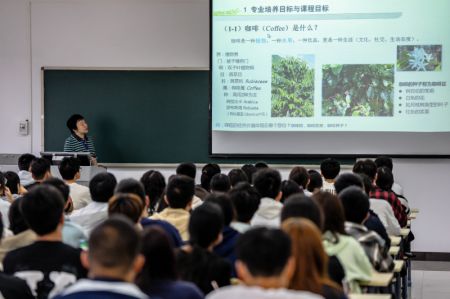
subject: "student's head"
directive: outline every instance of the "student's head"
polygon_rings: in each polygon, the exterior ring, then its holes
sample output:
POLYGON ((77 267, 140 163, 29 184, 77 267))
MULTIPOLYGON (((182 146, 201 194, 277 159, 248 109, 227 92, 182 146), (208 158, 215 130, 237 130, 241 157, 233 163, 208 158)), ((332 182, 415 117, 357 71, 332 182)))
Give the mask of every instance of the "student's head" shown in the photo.
POLYGON ((260 204, 260 195, 256 189, 248 183, 239 183, 229 192, 229 196, 235 208, 237 221, 247 223, 252 219, 260 204))
POLYGON ((139 181, 144 185, 145 192, 148 197, 150 201, 150 207, 149 207, 152 212, 155 210, 155 206, 161 201, 166 185, 165 179, 163 175, 158 171, 150 170, 145 172, 139 181))
POLYGON ((38 185, 33 188, 27 193, 24 196, 20 206, 24 218, 28 225, 37 235, 42 236, 55 232, 58 228, 62 230, 64 203, 63 195, 55 187, 48 185, 38 185))
POLYGON ((368 196, 372 188, 372 182, 368 176, 362 173, 358 174, 358 175, 361 179, 363 183, 365 193, 366 193, 368 196))
POLYGON ((253 180, 253 184, 258 191, 261 197, 267 197, 278 200, 281 199, 281 175, 277 170, 269 168, 265 168, 258 171, 254 176, 253 180))
POLYGON ((30 170, 30 166, 33 160, 37 158, 33 155, 28 153, 20 156, 18 160, 18 166, 20 171, 28 171, 30 170))
POLYGON ((8 171, 4 173, 4 177, 6 181, 5 184, 5 186, 9 188, 10 192, 13 194, 18 194, 19 192, 20 183, 20 179, 16 172, 10 171, 8 171))
POLYGON ((194 163, 186 162, 178 165, 176 169, 176 174, 179 175, 185 175, 194 179, 195 181, 196 173, 196 167, 194 163))
POLYGON ((307 187, 307 190, 312 193, 316 193, 319 192, 323 185, 323 181, 322 177, 318 171, 314 170, 308 170, 309 178, 309 183, 307 187))
POLYGON ((115 189, 115 193, 128 193, 133 194, 138 196, 138 197, 141 201, 142 209, 146 209, 148 205, 148 201, 146 198, 145 190, 143 184, 135 179, 129 178, 130 179, 125 179, 120 181, 117 185, 115 189))
POLYGON ((201 180, 201 185, 205 190, 210 191, 210 182, 212 178, 215 174, 221 173, 221 170, 218 164, 212 163, 208 163, 210 164, 206 164, 202 169, 201 180))
POLYGON ((78 179, 80 174, 80 162, 77 158, 73 157, 66 157, 64 158, 63 158, 59 166, 59 171, 61 175, 61 177, 65 180, 71 180, 78 179))
POLYGON ((369 159, 365 159, 367 160, 359 161, 354 165, 353 170, 354 173, 361 173, 365 174, 373 181, 375 178, 377 170, 377 166, 376 166, 375 162, 369 159))
POLYGON ((308 219, 314 223, 321 230, 323 226, 323 217, 322 212, 318 204, 311 198, 301 194, 296 194, 291 196, 286 200, 282 209, 280 218, 282 223, 283 222, 288 219, 293 218, 304 218, 308 219))
POLYGON ((291 180, 283 180, 281 184, 281 188, 282 196, 280 202, 284 203, 287 198, 294 194, 300 193, 303 194, 303 190, 302 189, 295 181, 291 180))
POLYGON ((68 185, 63 181, 61 179, 55 178, 50 178, 41 183, 44 185, 49 185, 55 187, 61 194, 63 198, 64 202, 64 212, 67 213, 71 213, 73 210, 73 204, 71 199, 69 195, 70 195, 70 189, 68 185))
POLYGON ((260 161, 255 163, 255 167, 257 170, 266 169, 264 168, 269 168, 269 167, 267 163, 263 161, 260 161))
POLYGON ((377 167, 378 168, 382 167, 386 167, 390 169, 392 173, 393 167, 393 163, 392 158, 391 158, 387 156, 380 156, 375 159, 375 163, 377 167))
POLYGON ((210 188, 211 192, 215 192, 224 193, 229 191, 231 187, 230 180, 228 176, 224 174, 218 173, 220 174, 215 174, 212 178, 210 182, 210 188))
POLYGON ((3 196, 5 192, 6 183, 6 179, 4 173, 0 172, 0 196, 3 196))
POLYGON ((369 210, 370 206, 369 198, 365 192, 359 187, 355 186, 351 186, 346 188, 339 193, 339 197, 342 203, 344 210, 346 221, 361 224, 365 221, 368 215, 369 210))
POLYGON ((67 127, 71 133, 78 132, 83 133, 83 134, 87 133, 88 128, 84 118, 82 115, 78 114, 74 114, 70 116, 66 123, 67 127))
POLYGON ((350 186, 357 186, 361 188, 363 188, 363 183, 360 177, 357 175, 353 173, 344 173, 340 175, 336 178, 335 184, 335 188, 338 195, 341 191, 350 186))
POLYGON ((188 229, 190 237, 190 242, 192 245, 207 249, 212 246, 219 244, 222 240, 222 231, 224 223, 222 210, 216 203, 206 202, 201 205, 192 211, 189 222, 188 229))
POLYGON ((89 269, 90 275, 95 276, 99 273, 111 273, 115 279, 122 279, 128 281, 133 281, 136 273, 140 272, 144 263, 144 257, 140 254, 141 246, 141 242, 140 237, 132 222, 127 218, 117 215, 106 220, 93 229, 90 235, 88 244, 89 248, 88 252, 83 252, 81 258, 83 265, 89 269))
POLYGON ((12 234, 16 235, 28 229, 29 229, 29 227, 24 218, 20 207, 23 200, 23 196, 13 201, 9 209, 8 214, 8 218, 10 223, 10 227, 8 228, 14 233, 12 234))
POLYGON ((140 220, 143 214, 144 209, 144 205, 142 199, 138 195, 131 193, 117 193, 108 201, 108 213, 109 217, 113 216, 118 214, 126 217, 134 223, 137 224, 140 220))
POLYGON ((325 179, 335 179, 338 175, 340 171, 340 163, 336 160, 332 158, 324 159, 321 163, 320 168, 322 175, 325 179))
POLYGON ((236 244, 236 257, 237 255, 236 270, 239 278, 248 284, 254 284, 256 279, 275 278, 280 281, 279 287, 287 287, 292 276, 294 268, 294 263, 291 257, 291 241, 288 235, 282 231, 278 229, 262 227, 258 227, 249 230, 239 237, 236 244))
POLYGON ((391 170, 387 167, 379 167, 377 171, 376 184, 379 188, 383 190, 390 191, 394 182, 394 178, 391 170))
POLYGON ((293 180, 294 181, 300 186, 304 189, 306 189, 309 181, 309 175, 307 169, 303 167, 297 166, 291 170, 291 171, 289 175, 289 180, 293 180))
POLYGON ((231 186, 234 187, 239 183, 242 182, 248 182, 248 178, 245 172, 241 169, 232 169, 228 174, 231 186))
POLYGON ((107 203, 109 199, 113 196, 114 192, 117 182, 115 176, 112 174, 107 172, 103 172, 94 176, 89 183, 89 188, 91 197, 93 201, 98 202, 107 203))
POLYGON ((328 278, 328 257, 322 245, 322 237, 321 232, 316 225, 307 219, 301 218, 290 218, 282 223, 282 230, 289 235, 292 243, 292 251, 296 266, 294 274, 290 282, 289 289, 313 292, 317 294, 322 294, 324 282, 329 285, 333 284, 328 278))
POLYGON ((248 180, 248 182, 251 184, 253 181, 253 176, 257 171, 256 167, 252 164, 246 164, 241 167, 241 169, 246 173, 248 180))
POLYGON ((213 203, 218 205, 221 209, 223 217, 224 225, 225 226, 229 226, 232 221, 233 221, 235 217, 235 213, 233 205, 230 198, 227 194, 209 194, 204 200, 204 202, 213 203))
POLYGON ((195 191, 195 184, 193 179, 189 177, 182 175, 176 175, 171 178, 168 183, 166 193, 166 200, 168 204, 171 208, 178 209, 190 209, 195 191))
POLYGON ((33 179, 37 181, 42 181, 50 177, 51 176, 50 169, 51 166, 50 163, 47 159, 41 158, 37 158, 31 162, 30 171, 32 174, 33 179))
POLYGON ((345 220, 345 216, 342 204, 338 198, 338 197, 328 192, 320 192, 314 195, 313 194, 313 199, 318 203, 322 210, 324 218, 324 222, 322 231, 324 232, 329 231, 334 234, 345 234, 344 224, 345 220))

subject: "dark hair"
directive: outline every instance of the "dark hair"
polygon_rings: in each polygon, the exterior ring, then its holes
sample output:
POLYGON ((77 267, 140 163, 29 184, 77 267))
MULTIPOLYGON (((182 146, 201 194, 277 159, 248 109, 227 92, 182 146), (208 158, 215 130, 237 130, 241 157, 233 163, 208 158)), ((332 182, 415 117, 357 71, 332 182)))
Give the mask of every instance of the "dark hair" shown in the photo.
POLYGON ((241 169, 232 169, 228 174, 229 179, 232 187, 236 186, 238 183, 243 182, 248 182, 248 178, 245 172, 241 169))
POLYGON ((63 158, 59 166, 59 171, 61 175, 61 177, 65 180, 73 180, 75 176, 80 170, 80 160, 74 157, 66 157, 64 158, 63 158))
POLYGON ((263 161, 260 161, 255 163, 255 167, 257 170, 266 169, 264 168, 269 168, 269 167, 267 163, 263 161))
POLYGON ((342 203, 344 210, 346 220, 353 223, 362 224, 367 215, 369 211, 370 205, 369 198, 362 189, 355 186, 351 186, 346 188, 339 193, 339 197, 342 203))
POLYGON ((323 232, 329 231, 335 236, 337 243, 338 241, 337 234, 345 234, 344 224, 345 220, 344 210, 340 201, 337 196, 328 192, 320 192, 314 195, 313 194, 313 199, 318 203, 322 210, 324 218, 323 232))
POLYGON ((70 190, 69 186, 63 181, 60 179, 52 177, 46 180, 41 184, 45 185, 49 185, 54 187, 60 192, 63 197, 65 203, 69 200, 70 190))
POLYGON ((390 169, 392 172, 393 168, 393 163, 392 158, 391 158, 387 156, 380 156, 376 158, 375 161, 374 161, 377 167, 378 168, 382 167, 386 167, 390 169))
POLYGON ((12 234, 16 235, 28 229, 29 229, 29 227, 25 220, 21 211, 20 205, 23 200, 23 196, 13 201, 9 209, 8 214, 8 218, 10 223, 10 227, 8 228, 14 233, 12 234))
POLYGON ((361 179, 358 175, 351 173, 344 173, 340 175, 339 175, 336 180, 334 185, 337 193, 339 194, 341 191, 350 186, 359 186, 357 187, 363 188, 363 183, 361 179))
POLYGON ((319 189, 322 188, 323 184, 323 182, 322 177, 318 171, 314 170, 308 170, 309 178, 309 183, 307 187, 307 190, 310 192, 314 192, 315 189, 319 189))
POLYGON ((361 179, 363 183, 365 193, 366 193, 368 196, 372 188, 372 182, 368 176, 362 173, 358 174, 361 179))
POLYGON ((205 202, 201 205, 192 211, 189 222, 188 229, 190 237, 190 242, 193 246, 197 246, 206 249, 215 241, 221 232, 223 228, 223 216, 222 212, 220 208, 217 204, 205 202))
POLYGON ((115 176, 110 173, 104 172, 96 175, 90 180, 89 185, 90 194, 93 201, 107 203, 109 199, 113 196, 114 192, 117 182, 115 176))
POLYGON ((50 167, 51 167, 50 163, 47 159, 41 158, 37 158, 32 161, 30 168, 32 175, 35 180, 42 180, 47 172, 50 172, 50 167))
POLYGON ((36 234, 40 236, 48 234, 56 230, 59 223, 60 223, 64 208, 64 202, 63 197, 59 191, 55 187, 48 185, 37 185, 24 195, 23 199, 21 202, 20 208, 24 218, 28 225, 36 234))
POLYGON ((77 129, 77 122, 85 119, 82 115, 78 114, 74 114, 70 116, 66 123, 67 127, 72 134, 73 132, 73 131, 77 129))
MULTIPOLYGON (((4 229, 4 225, 3 218, 2 214, 0 212, 0 236, 3 236, 4 229)), ((1 237, 0 239, 1 241, 1 237)))
POLYGON ((377 174, 376 185, 381 189, 387 191, 391 191, 393 183, 394 183, 394 179, 393 175, 391 171, 388 167, 381 167, 377 169, 377 174))
POLYGON ((143 213, 144 208, 144 204, 139 196, 133 193, 117 193, 109 200, 108 205, 108 213, 109 217, 119 214, 125 216, 129 219, 134 223, 138 223, 143 213))
POLYGON ((115 193, 129 193, 137 195, 141 201, 141 203, 143 207, 144 208, 146 204, 146 196, 144 187, 142 183, 132 178, 127 178, 129 179, 124 179, 120 181, 117 185, 115 189, 115 193))
POLYGON ((253 184, 258 191, 262 197, 268 197, 274 199, 278 196, 281 186, 281 175, 277 170, 269 168, 264 168, 266 169, 259 170, 255 175, 253 180, 253 184))
POLYGON ((284 269, 291 255, 291 242, 289 236, 281 230, 272 228, 258 227, 249 230, 239 237, 236 244, 236 255, 238 260, 245 264, 249 271, 253 276, 264 277, 272 277, 280 275, 284 269))
POLYGON ((224 226, 229 226, 232 221, 235 217, 235 213, 233 204, 229 196, 225 194, 209 194, 204 200, 204 202, 208 202, 217 204, 221 209, 223 216, 224 226))
POLYGON ((33 155, 28 153, 21 155, 18 160, 18 166, 20 171, 29 171, 31 163, 35 159, 37 158, 33 155))
POLYGON ((211 179, 215 174, 220 173, 221 173, 221 170, 219 165, 214 163, 210 163, 205 165, 202 169, 201 180, 201 187, 208 191, 209 193, 210 189, 210 183, 211 179))
POLYGON ((248 183, 239 183, 229 192, 229 196, 235 208, 237 220, 241 222, 246 223, 250 221, 259 207, 261 197, 257 190, 252 186, 248 183))
POLYGON ((283 180, 281 184, 282 197, 280 201, 280 202, 284 203, 286 199, 290 196, 294 194, 301 193, 303 194, 303 190, 301 188, 295 181, 291 180, 283 180))
POLYGON ((254 165, 250 164, 246 164, 241 167, 241 169, 246 173, 248 181, 251 184, 253 180, 253 174, 257 172, 257 168, 254 165))
POLYGON ((306 168, 298 166, 295 166, 291 171, 289 175, 289 180, 293 180, 294 181, 300 186, 304 189, 306 189, 309 179, 309 174, 306 168))
POLYGON ((144 229, 142 240, 142 247, 141 252, 145 258, 145 264, 137 280, 137 284, 143 291, 147 291, 148 287, 152 282, 166 280, 176 280, 177 278, 175 254, 174 253, 172 243, 167 234, 163 229, 157 226, 151 226, 144 229))
POLYGON ((192 201, 195 191, 195 184, 193 179, 187 176, 181 175, 174 175, 169 181, 167 188, 166 195, 168 203, 171 208, 178 209, 184 209, 192 201))
POLYGON ((162 196, 164 192, 166 186, 165 177, 158 171, 150 170, 145 172, 139 181, 143 184, 145 191, 146 195, 149 197, 150 201, 149 207, 150 213, 155 212, 155 207, 162 202, 162 196))
POLYGON ((291 196, 286 200, 282 209, 280 218, 282 222, 290 218, 305 218, 311 220, 321 231, 323 226, 323 217, 322 212, 318 204, 311 198, 307 196, 300 194, 296 194, 291 196))
POLYGON ((177 166, 176 170, 176 174, 179 175, 185 175, 194 179, 195 179, 196 175, 196 166, 194 163, 186 162, 185 163, 181 163, 177 166))
POLYGON ((223 174, 219 173, 221 174, 215 174, 212 178, 210 182, 210 189, 211 191, 220 192, 227 192, 230 190, 231 186, 229 177, 227 175, 223 174))
POLYGON ((4 173, 4 177, 6 180, 5 186, 9 188, 9 189, 12 194, 18 194, 19 192, 18 187, 20 183, 20 179, 16 172, 10 171, 8 171, 4 173))
POLYGON ((320 169, 322 174, 325 179, 333 179, 337 177, 340 171, 340 163, 336 160, 332 158, 327 158, 329 159, 326 159, 321 162, 320 169))
POLYGON ((367 175, 372 181, 373 179, 374 181, 377 170, 377 167, 374 161, 370 160, 371 159, 367 159, 365 160, 356 162, 353 168, 353 172, 356 173, 363 173, 367 175))
POLYGON ((132 222, 123 216, 119 215, 115 215, 101 223, 91 232, 89 240, 89 249, 88 253, 90 261, 98 264, 105 268, 114 268, 129 269, 140 251, 141 243, 140 237, 132 222))

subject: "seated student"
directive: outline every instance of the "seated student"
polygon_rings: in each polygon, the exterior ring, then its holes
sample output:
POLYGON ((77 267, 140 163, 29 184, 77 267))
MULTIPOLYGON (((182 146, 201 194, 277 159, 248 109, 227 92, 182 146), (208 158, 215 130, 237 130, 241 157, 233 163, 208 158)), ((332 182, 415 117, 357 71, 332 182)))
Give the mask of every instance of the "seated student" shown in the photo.
MULTIPOLYGON (((176 174, 179 175, 185 175, 192 178, 195 182, 196 176, 196 167, 194 163, 181 163, 177 166, 176 170, 176 174)), ((208 192, 200 186, 196 186, 195 189, 195 194, 193 199, 192 208, 193 209, 194 209, 203 203, 204 196, 205 197, 208 193, 208 192)))
MULTIPOLYGON (((390 240, 389 236, 385 227, 376 213, 369 209, 369 214, 368 219, 364 222, 364 226, 368 229, 376 232, 385 242, 385 245, 388 249, 390 246, 390 240)), ((335 187, 338 194, 346 188, 351 186, 355 186, 359 188, 364 191, 365 187, 362 178, 358 175, 351 173, 344 173, 339 175, 335 183, 335 187)), ((389 204, 387 208, 390 208, 389 204)))
POLYGON ((6 180, 5 186, 9 189, 13 199, 16 199, 21 196, 25 194, 27 190, 20 184, 20 179, 17 173, 16 173, 12 171, 8 171, 3 174, 6 180))
POLYGON ((272 228, 259 227, 251 229, 242 235, 239 239, 236 248, 237 259, 236 266, 238 277, 243 281, 243 285, 232 286, 221 288, 210 293, 206 298, 211 299, 248 298, 269 299, 317 299, 322 297, 308 292, 302 291, 288 290, 289 283, 295 271, 295 261, 292 255, 291 242, 289 236, 281 230, 272 228), (256 247, 265 250, 255 250, 256 247))
MULTIPOLYGON (((32 299, 36 297, 32 294, 30 289, 25 281, 16 277, 7 275, 0 271, 0 297, 4 299, 18 299, 16 298, 25 299, 32 299)), ((0 219, 0 236, 3 235, 3 230, 4 228, 1 216, 0 219)), ((1 242, 1 237, 0 240, 1 242)))
MULTIPOLYGON (((286 201, 283 207, 281 214, 281 221, 282 223, 289 219, 294 218, 304 218, 309 220, 315 224, 321 232, 323 228, 323 217, 321 209, 318 205, 313 199, 302 194, 297 194, 289 197, 286 201)), ((345 273, 343 268, 341 264, 336 256, 332 255, 333 256, 329 256, 328 263, 328 274, 331 279, 335 282, 342 287, 345 277, 345 273)))
POLYGON ((141 244, 140 236, 130 221, 122 217, 116 216, 105 221, 95 228, 90 235, 88 246, 88 251, 83 251, 81 255, 81 259, 84 266, 89 269, 89 279, 82 279, 54 298, 57 299, 94 299, 98 298, 121 299, 146 299, 148 298, 133 282, 135 278, 142 268, 145 261, 144 257, 139 253, 141 244))
MULTIPOLYGON (((6 185, 6 179, 3 173, 1 171, 0 173, 0 213, 5 216, 8 215, 8 212, 10 208, 11 203, 15 200, 14 199, 9 189, 6 185)), ((6 226, 8 227, 9 225, 9 220, 4 217, 5 221, 4 221, 6 226)))
MULTIPOLYGON (((209 194, 210 190, 210 182, 212 178, 215 174, 221 173, 221 170, 219 165, 214 163, 208 163, 202 168, 201 179, 201 187, 207 191, 209 194)), ((206 193, 205 196, 207 195, 206 193)))
POLYGON ((371 199, 372 198, 388 201, 391 206, 393 210, 395 216, 399 223, 401 227, 405 227, 407 223, 407 216, 405 207, 403 206, 398 198, 392 190, 393 178, 392 172, 386 167, 382 167, 377 170, 377 173, 375 183, 376 184, 372 190, 369 195, 371 199))
POLYGON ((295 166, 291 171, 289 175, 289 180, 293 180, 294 181, 301 187, 303 191, 307 196, 311 196, 312 194, 307 190, 307 186, 310 180, 308 172, 306 168, 298 166, 295 166))
POLYGON ((246 164, 241 167, 241 168, 245 173, 247 177, 248 181, 248 183, 252 184, 253 180, 253 176, 257 171, 256 167, 252 164, 246 164))
POLYGON ((107 219, 108 200, 113 196, 117 182, 115 177, 112 173, 103 172, 105 173, 100 173, 94 176, 89 183, 89 189, 93 202, 90 203, 85 207, 75 211, 70 215, 70 219, 82 227, 86 235, 89 236, 91 230, 103 221, 107 219))
POLYGON ((282 229, 291 237, 293 255, 295 260, 296 267, 293 276, 290 281, 289 288, 295 290, 304 291, 308 291, 322 296, 326 299, 342 299, 347 298, 341 287, 330 279, 327 272, 328 266, 328 257, 323 248, 321 236, 321 232, 314 223, 307 219, 297 218, 291 218, 282 222, 282 229))
POLYGON ((232 169, 228 174, 228 175, 232 189, 233 188, 239 183, 242 182, 248 182, 248 178, 246 173, 241 169, 232 169))
POLYGON ((52 297, 73 283, 78 279, 86 276, 86 271, 80 261, 80 251, 62 242, 62 230, 64 222, 64 201, 60 192, 54 187, 47 185, 40 185, 33 188, 24 196, 21 202, 21 210, 26 221, 30 227, 38 236, 36 241, 32 244, 12 251, 7 254, 3 262, 4 269, 5 273, 14 275, 26 280, 34 295, 38 298, 45 298, 52 297))
POLYGON ((151 297, 169 299, 201 299, 205 297, 195 284, 179 280, 176 270, 174 249, 170 240, 166 233, 161 228, 155 227, 151 227, 144 230, 141 253, 145 256, 145 264, 140 274, 137 279, 137 284, 141 290, 151 297))
POLYGON ((195 191, 195 186, 194 181, 192 178, 182 175, 176 175, 170 179, 166 191, 165 200, 168 205, 168 207, 161 212, 153 215, 150 219, 161 220, 165 220, 174 226, 178 231, 183 241, 189 240, 189 236, 188 227, 192 202, 195 191))
POLYGON ((358 281, 368 281, 371 279, 373 268, 369 260, 360 244, 353 237, 346 235, 344 224, 345 218, 342 204, 336 196, 328 192, 323 192, 313 195, 313 197, 322 209, 324 217, 323 236, 323 242, 324 248, 328 255, 336 255, 345 270, 345 279, 349 286, 351 292, 360 292, 358 281))
POLYGON ((210 185, 210 192, 213 193, 222 194, 227 192, 231 189, 231 185, 230 180, 228 176, 220 173, 215 175, 211 178, 210 185))
POLYGON ((373 266, 376 271, 383 272, 390 272, 394 267, 394 263, 392 258, 388 252, 389 248, 385 246, 384 240, 375 232, 367 229, 363 224, 369 216, 369 209, 370 205, 368 196, 358 187, 354 186, 350 186, 340 192, 338 196, 342 203, 344 210, 346 220, 345 225, 345 229, 346 233, 355 238, 360 243, 373 266))
POLYGON ((177 253, 177 269, 181 279, 195 283, 204 294, 207 294, 216 288, 229 285, 231 277, 231 266, 228 261, 220 257, 213 252, 213 248, 221 242, 222 236, 221 232, 223 227, 223 216, 219 206, 213 203, 205 203, 193 211, 189 223, 189 231, 190 237, 189 244, 181 248, 177 253))
POLYGON ((74 211, 86 206, 92 201, 88 187, 76 183, 76 181, 80 179, 80 163, 78 159, 73 157, 64 157, 59 166, 59 171, 64 181, 66 182, 70 189, 70 196, 72 199, 74 211))
POLYGON ((64 223, 62 231, 63 242, 75 248, 80 248, 81 243, 88 239, 79 225, 71 221, 68 215, 72 212, 73 208, 71 200, 69 193, 69 187, 61 180, 57 178, 51 178, 41 183, 44 185, 50 185, 54 187, 60 191, 62 195, 65 203, 64 210, 65 217, 64 218, 64 223))
POLYGON ((27 246, 35 242, 37 237, 35 233, 30 229, 24 218, 20 208, 20 204, 24 197, 20 197, 14 201, 11 205, 9 210, 8 217, 1 217, 4 219, 9 219, 9 228, 13 234, 13 236, 5 237, 2 241, 0 245, 0 262, 2 262, 7 253, 15 249, 27 246))
POLYGON ((322 191, 329 192, 333 194, 337 194, 336 193, 334 185, 335 179, 339 174, 340 170, 340 163, 336 160, 332 158, 329 158, 322 161, 320 166, 321 174, 323 177, 323 182, 322 191))
MULTIPOLYGON (((392 158, 391 158, 387 156, 378 156, 374 161, 377 167, 377 168, 384 167, 388 167, 392 173, 393 169, 393 163, 392 158)), ((392 191, 398 196, 400 200, 404 195, 403 191, 403 187, 401 185, 394 181, 392 188, 392 191)))
POLYGON ((261 169, 255 174, 253 183, 262 198, 259 207, 251 221, 251 226, 266 226, 279 227, 280 223, 280 214, 283 204, 279 202, 282 197, 281 186, 281 175, 277 170, 269 168, 261 169))
POLYGON ((144 208, 143 204, 141 200, 137 195, 130 193, 117 193, 108 201, 108 215, 110 218, 116 215, 121 215, 129 219, 135 226, 137 230, 142 231, 142 226, 140 225, 140 221, 144 208))
POLYGON ((236 215, 236 219, 231 223, 231 227, 237 231, 243 233, 251 228, 250 222, 258 208, 260 204, 260 196, 256 189, 248 183, 238 183, 229 193, 230 199, 232 202, 235 209, 236 215))
POLYGON ((259 161, 255 163, 255 167, 257 170, 258 171, 264 169, 269 168, 269 166, 266 162, 262 161, 259 161))
POLYGON ((316 193, 320 192, 321 189, 323 185, 323 181, 322 177, 319 172, 318 172, 315 170, 308 170, 309 178, 309 182, 307 186, 307 190, 312 194, 316 194, 316 193))
POLYGON ((297 194, 304 194, 303 190, 302 189, 295 181, 291 180, 283 180, 281 184, 281 188, 282 196, 280 200, 280 202, 284 204, 285 200, 292 195, 297 194))
POLYGON ((165 179, 163 175, 159 171, 149 170, 143 174, 140 180, 144 187, 145 193, 149 200, 149 214, 150 216, 157 212, 162 211, 163 207, 163 196, 166 185, 165 179))
POLYGON ((32 177, 34 181, 32 184, 27 185, 27 190, 30 190, 32 187, 41 183, 45 180, 51 177, 52 177, 51 170, 51 166, 49 161, 43 158, 37 158, 32 161, 30 168, 30 171, 32 175, 32 177))
POLYGON ((19 171, 18 175, 20 179, 20 184, 25 187, 35 182, 33 181, 32 175, 30 171, 30 166, 32 162, 32 161, 37 158, 33 155, 31 154, 24 154, 19 157, 18 161, 18 165, 19 171))

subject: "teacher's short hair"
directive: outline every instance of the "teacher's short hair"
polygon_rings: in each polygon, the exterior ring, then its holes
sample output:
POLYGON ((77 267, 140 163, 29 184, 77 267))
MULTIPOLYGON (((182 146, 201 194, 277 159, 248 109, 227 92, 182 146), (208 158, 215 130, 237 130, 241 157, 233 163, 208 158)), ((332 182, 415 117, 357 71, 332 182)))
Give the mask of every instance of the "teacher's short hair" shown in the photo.
POLYGON ((74 114, 68 118, 66 125, 72 134, 73 130, 77 129, 77 125, 76 125, 79 120, 81 120, 85 119, 82 115, 78 114, 74 114))

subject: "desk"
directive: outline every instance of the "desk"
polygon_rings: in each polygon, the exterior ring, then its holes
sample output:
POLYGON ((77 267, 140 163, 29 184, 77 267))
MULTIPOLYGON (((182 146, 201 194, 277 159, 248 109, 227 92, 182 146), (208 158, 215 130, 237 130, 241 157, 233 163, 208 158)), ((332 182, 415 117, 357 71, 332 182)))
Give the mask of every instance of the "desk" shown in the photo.
POLYGON ((364 281, 360 282, 360 285, 366 287, 389 287, 390 284, 393 278, 394 272, 382 273, 375 271, 372 273, 372 277, 370 281, 364 281))
POLYGON ((417 208, 411 208, 411 212, 414 213, 418 213, 421 211, 417 208))
POLYGON ((401 242, 401 237, 397 236, 389 236, 389 237, 391 241, 391 246, 399 246, 401 242))
MULTIPOLYGON (((395 297, 399 299, 402 293, 401 292, 401 272, 404 266, 405 266, 405 262, 402 260, 395 260, 394 263, 394 271, 396 279, 395 284, 395 297)), ((404 288, 404 292, 406 292, 406 288, 404 288)))
POLYGON ((417 213, 411 213, 408 217, 409 220, 414 219, 418 218, 417 217, 417 213))
POLYGON ((349 299, 391 299, 391 295, 389 294, 349 294, 349 299))
POLYGON ((410 231, 410 229, 406 228, 402 228, 400 234, 401 237, 405 237, 409 235, 410 231))
POLYGON ((398 246, 391 246, 389 250, 389 254, 395 257, 396 256, 397 256, 400 250, 400 247, 398 246))
POLYGON ((399 273, 401 271, 405 264, 405 261, 401 260, 394 260, 394 265, 395 263, 394 269, 394 273, 399 273))

